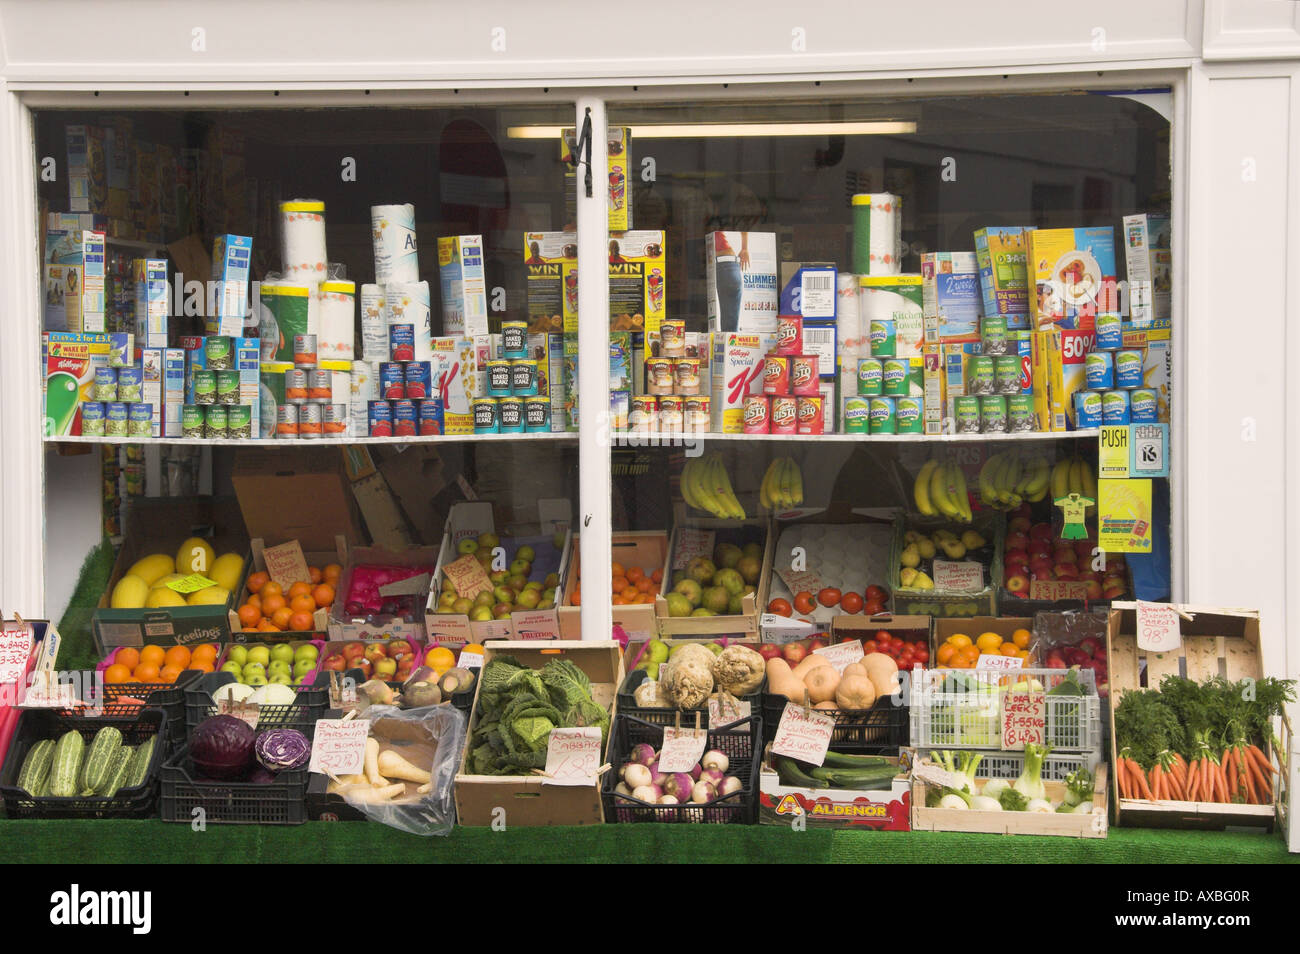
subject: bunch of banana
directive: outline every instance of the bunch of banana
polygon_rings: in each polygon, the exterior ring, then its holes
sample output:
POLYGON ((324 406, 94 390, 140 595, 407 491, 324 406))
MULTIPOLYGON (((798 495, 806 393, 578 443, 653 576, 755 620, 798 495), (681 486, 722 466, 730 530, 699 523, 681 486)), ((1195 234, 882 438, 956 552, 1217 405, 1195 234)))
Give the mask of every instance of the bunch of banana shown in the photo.
MULTIPOLYGON (((1053 501, 1077 492, 1082 497, 1097 500, 1097 485, 1094 471, 1090 462, 1076 455, 1070 458, 1064 458, 1056 463, 1051 472, 1050 481, 1050 488, 1053 501)), ((1093 515, 1096 509, 1095 505, 1087 507, 1087 515, 1093 515)))
POLYGON ((969 523, 973 520, 966 480, 959 466, 953 461, 942 462, 932 458, 921 467, 914 482, 914 500, 918 513, 929 516, 941 515, 949 519, 969 523))
POLYGON ((803 480, 800 468, 791 457, 781 457, 773 460, 763 477, 760 488, 760 505, 766 509, 771 510, 785 509, 803 504, 803 480))
POLYGON ((1016 449, 989 456, 981 469, 978 479, 978 490, 981 502, 987 507, 1004 511, 1014 510, 1024 502, 1037 502, 1046 498, 1052 474, 1051 464, 1044 454, 1035 454, 1024 456, 1016 449))
POLYGON ((723 465, 720 451, 706 456, 688 459, 682 470, 680 485, 684 500, 690 506, 710 513, 717 518, 728 519, 745 519, 747 514, 737 499, 728 476, 723 465))

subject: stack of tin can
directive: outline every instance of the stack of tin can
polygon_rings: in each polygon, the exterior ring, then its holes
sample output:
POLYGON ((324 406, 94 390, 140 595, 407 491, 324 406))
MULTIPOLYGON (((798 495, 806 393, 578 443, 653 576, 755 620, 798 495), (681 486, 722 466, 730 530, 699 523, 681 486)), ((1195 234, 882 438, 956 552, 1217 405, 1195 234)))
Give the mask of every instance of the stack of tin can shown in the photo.
POLYGON ((471 403, 475 434, 551 432, 550 397, 541 395, 538 361, 528 357, 527 336, 527 322, 507 321, 502 324, 500 356, 486 361, 486 396, 474 398, 471 403))
POLYGON ((1098 426, 1155 423, 1158 419, 1158 396, 1156 390, 1145 386, 1145 354, 1142 349, 1124 349, 1120 315, 1103 314, 1096 317, 1096 340, 1094 350, 1085 356, 1085 389, 1073 395, 1077 429, 1094 428, 1098 426))
POLYGON ((905 357, 883 357, 874 355, 858 359, 856 397, 845 398, 843 413, 845 433, 896 434, 924 434, 923 366, 920 359, 905 357))
POLYGON ((626 426, 631 430, 645 432, 678 433, 704 433, 710 429, 712 405, 704 359, 688 354, 685 320, 665 318, 660 325, 660 347, 658 356, 647 356, 643 363, 645 376, 643 393, 631 395, 626 426))
POLYGON ((102 436, 148 438, 153 436, 153 404, 143 402, 143 370, 139 365, 128 367, 98 367, 95 371, 90 400, 81 402, 82 432, 83 436, 102 436))
POLYGON ((241 367, 248 362, 253 364, 252 378, 256 380, 259 352, 258 339, 214 336, 202 338, 200 346, 186 350, 186 401, 181 412, 181 434, 188 438, 221 439, 231 438, 246 439, 253 437, 254 406, 244 393, 241 367))
POLYGON ((334 371, 321 367, 317 349, 317 336, 309 334, 294 335, 294 365, 284 371, 284 402, 278 406, 276 436, 280 438, 312 440, 324 437, 344 437, 349 435, 349 404, 337 402, 333 381, 334 371))
POLYGON ((800 317, 780 316, 778 320, 775 349, 765 356, 762 369, 762 394, 746 396, 744 408, 743 433, 765 433, 818 435, 824 433, 825 413, 820 383, 819 357, 803 354, 803 323, 800 317))

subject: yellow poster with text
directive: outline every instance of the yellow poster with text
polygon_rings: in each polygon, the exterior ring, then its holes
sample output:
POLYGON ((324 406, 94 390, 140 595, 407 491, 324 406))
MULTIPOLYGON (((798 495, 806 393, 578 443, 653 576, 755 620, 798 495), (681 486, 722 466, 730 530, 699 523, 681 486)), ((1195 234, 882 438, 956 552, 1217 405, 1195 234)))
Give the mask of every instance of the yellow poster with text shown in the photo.
POLYGON ((1150 479, 1107 480, 1101 478, 1098 483, 1099 546, 1103 551, 1115 553, 1150 553, 1152 549, 1152 483, 1150 479))

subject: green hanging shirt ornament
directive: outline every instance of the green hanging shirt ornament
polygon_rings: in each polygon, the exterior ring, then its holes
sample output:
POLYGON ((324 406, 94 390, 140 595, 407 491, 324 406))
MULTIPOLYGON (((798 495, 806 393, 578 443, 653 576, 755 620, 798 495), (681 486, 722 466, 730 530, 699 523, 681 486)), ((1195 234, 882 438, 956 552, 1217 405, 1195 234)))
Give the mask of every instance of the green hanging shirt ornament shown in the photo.
POLYGON ((1087 539, 1088 534, 1085 523, 1085 517, 1087 508, 1094 505, 1096 501, 1091 498, 1085 497, 1076 492, 1072 492, 1068 495, 1054 500, 1055 505, 1062 507, 1064 514, 1064 525, 1060 538, 1067 540, 1087 539))

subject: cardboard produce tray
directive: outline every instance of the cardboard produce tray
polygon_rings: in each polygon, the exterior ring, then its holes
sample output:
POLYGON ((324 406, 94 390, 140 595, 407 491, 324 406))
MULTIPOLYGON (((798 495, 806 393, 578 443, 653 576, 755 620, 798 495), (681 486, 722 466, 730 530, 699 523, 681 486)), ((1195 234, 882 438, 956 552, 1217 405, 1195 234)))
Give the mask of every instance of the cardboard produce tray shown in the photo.
POLYGON ((768 600, 775 543, 772 521, 766 518, 748 519, 742 521, 703 518, 694 520, 686 527, 681 521, 673 529, 663 573, 664 586, 655 603, 658 631, 661 636, 685 637, 722 636, 757 637, 759 633, 759 617, 768 600), (685 571, 685 564, 675 569, 674 565, 685 535, 698 530, 709 531, 715 534, 709 557, 719 544, 732 543, 741 546, 756 541, 763 549, 761 570, 756 592, 743 598, 743 612, 738 615, 720 615, 709 617, 670 617, 664 594, 669 593, 685 571))
MULTIPOLYGON (((1107 798, 1107 768, 1104 764, 1099 766, 1095 775, 1091 812, 1086 814, 962 810, 926 807, 925 802, 929 786, 925 781, 913 776, 911 794, 912 830, 984 833, 996 834, 1057 836, 1083 838, 1106 838, 1108 833, 1107 798)), ((1062 782, 1044 780, 1044 784, 1049 801, 1056 805, 1063 799, 1065 787, 1062 782)))
MULTIPOLYGON (((806 572, 818 581, 798 588, 811 592, 815 598, 821 586, 864 595, 867 586, 873 584, 889 589, 889 563, 894 535, 893 523, 867 519, 846 510, 829 510, 795 522, 777 522, 774 554, 782 554, 781 561, 774 557, 769 591, 764 603, 764 608, 774 599, 783 598, 793 603, 796 594, 786 582, 785 575, 798 580, 798 571, 792 570, 788 556, 800 548, 805 556, 806 572)), ((839 607, 824 607, 819 602, 810 617, 800 615, 826 627, 845 612, 839 607)))
MULTIPOLYGON (((888 587, 896 612, 908 615, 929 615, 937 617, 997 616, 996 595, 1003 578, 1002 555, 1005 521, 1002 514, 982 511, 975 514, 971 524, 962 524, 942 518, 899 513, 896 520, 894 541, 890 552, 888 587), (985 568, 986 584, 980 592, 960 593, 903 588, 900 581, 900 555, 905 545, 902 538, 909 529, 926 535, 940 529, 948 529, 959 537, 967 528, 977 531, 993 549, 991 565, 985 568)), ((922 567, 930 565, 930 561, 923 561, 922 567)))
MULTIPOLYGON (((611 537, 612 559, 627 568, 633 566, 651 570, 664 568, 668 558, 669 536, 666 531, 626 531, 613 533, 611 537)), ((580 534, 574 534, 572 539, 562 603, 559 608, 560 638, 570 640, 581 639, 581 608, 572 604, 573 595, 580 585, 580 534)), ((612 606, 613 623, 622 628, 630 641, 646 641, 659 633, 654 603, 612 606)))

